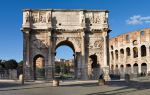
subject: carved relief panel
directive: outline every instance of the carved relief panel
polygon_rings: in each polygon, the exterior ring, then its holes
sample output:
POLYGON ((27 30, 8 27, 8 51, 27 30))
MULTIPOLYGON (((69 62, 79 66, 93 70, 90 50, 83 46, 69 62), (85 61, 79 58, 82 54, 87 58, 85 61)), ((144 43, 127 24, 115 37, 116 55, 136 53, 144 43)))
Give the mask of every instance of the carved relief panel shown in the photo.
POLYGON ((46 32, 42 33, 36 33, 31 35, 31 42, 30 40, 31 44, 31 46, 34 50, 35 49, 39 50, 48 48, 48 43, 49 45, 48 41, 48 37, 46 32))
POLYGON ((30 13, 31 12, 27 11, 23 13, 23 24, 29 23, 30 21, 30 13))
POLYGON ((51 23, 51 12, 49 11, 34 11, 33 13, 32 11, 31 22, 34 23, 51 23))
POLYGON ((100 18, 100 14, 98 13, 88 12, 90 13, 86 13, 86 23, 95 23, 100 24, 101 19, 100 18))
POLYGON ((46 12, 40 12, 39 15, 39 23, 46 23, 46 12))
POLYGON ((87 12, 85 15, 85 20, 86 26, 92 27, 93 29, 97 29, 104 28, 104 27, 108 28, 108 23, 107 25, 108 20, 107 22, 108 18, 108 13, 102 12, 87 12))
POLYGON ((98 62, 101 62, 99 63, 103 62, 104 59, 103 58, 104 53, 103 55, 104 51, 104 49, 103 45, 104 47, 104 42, 103 38, 90 38, 89 43, 89 56, 95 54, 96 54, 98 58, 98 62))
POLYGON ((39 12, 32 12, 32 23, 38 23, 39 21, 39 12))

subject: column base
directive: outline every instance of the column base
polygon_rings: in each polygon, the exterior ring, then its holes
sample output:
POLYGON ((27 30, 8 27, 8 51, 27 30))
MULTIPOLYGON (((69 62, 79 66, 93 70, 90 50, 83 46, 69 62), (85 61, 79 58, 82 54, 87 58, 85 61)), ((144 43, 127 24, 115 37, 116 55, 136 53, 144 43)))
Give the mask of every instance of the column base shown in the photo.
POLYGON ((24 70, 24 80, 32 80, 32 77, 31 74, 32 76, 31 72, 31 68, 29 67, 25 67, 24 70))
POLYGON ((88 76, 87 67, 86 65, 82 65, 81 74, 81 79, 84 80, 88 80, 88 76))
POLYGON ((53 76, 52 67, 47 67, 46 70, 46 80, 52 80, 53 78, 53 76))
POLYGON ((109 81, 110 80, 109 71, 109 67, 107 66, 105 67, 103 67, 103 72, 104 76, 103 76, 105 80, 105 81, 109 81))

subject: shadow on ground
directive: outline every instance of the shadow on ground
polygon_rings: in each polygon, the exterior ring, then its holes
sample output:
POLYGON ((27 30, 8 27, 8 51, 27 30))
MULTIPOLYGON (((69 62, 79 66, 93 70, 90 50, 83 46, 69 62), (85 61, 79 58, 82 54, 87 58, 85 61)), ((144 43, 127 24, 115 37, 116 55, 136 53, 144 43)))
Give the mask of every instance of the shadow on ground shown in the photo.
POLYGON ((74 87, 78 86, 85 87, 93 87, 98 86, 98 83, 80 83, 78 84, 74 84, 64 85, 60 85, 60 87, 74 87))
POLYGON ((87 95, 128 95, 128 93, 142 90, 150 89, 150 82, 147 82, 133 81, 128 82, 124 81, 111 81, 107 83, 107 86, 110 87, 120 87, 120 88, 113 90, 103 91, 94 93, 86 94, 87 95))
POLYGON ((23 86, 21 83, 15 82, 0 82, 0 91, 5 91, 16 90, 29 89, 42 88, 49 87, 42 84, 44 83, 25 83, 23 86))
MULTIPOLYGON (((24 86, 20 84, 22 83, 13 82, 9 83, 11 82, 0 82, 0 88, 4 88, 13 87, 24 86)), ((24 84, 27 85, 29 84, 24 84)))

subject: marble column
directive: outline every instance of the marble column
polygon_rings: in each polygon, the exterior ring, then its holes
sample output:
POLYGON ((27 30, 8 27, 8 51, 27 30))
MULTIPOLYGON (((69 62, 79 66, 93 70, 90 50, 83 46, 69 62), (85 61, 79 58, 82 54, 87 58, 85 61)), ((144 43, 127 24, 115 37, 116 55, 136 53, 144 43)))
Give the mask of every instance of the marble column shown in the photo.
POLYGON ((46 67, 46 79, 49 80, 53 78, 52 65, 52 59, 51 61, 52 57, 52 44, 51 35, 51 31, 49 29, 48 33, 49 31, 49 42, 48 55, 48 63, 46 67))
POLYGON ((81 77, 82 75, 82 70, 81 72, 82 67, 82 63, 81 52, 76 52, 76 60, 77 68, 76 73, 77 71, 76 76, 76 78, 79 79, 83 78, 81 77))
POLYGON ((103 67, 104 76, 104 78, 106 81, 110 80, 109 72, 108 59, 108 54, 107 49, 108 51, 107 47, 108 43, 107 45, 107 31, 103 31, 103 35, 104 43, 104 63, 102 69, 103 67))
POLYGON ((120 65, 121 61, 121 53, 119 49, 118 50, 118 61, 117 65, 119 63, 120 65))
POLYGON ((136 48, 138 48, 138 59, 142 58, 141 57, 141 47, 140 46, 136 48))
POLYGON ((30 46, 30 37, 28 29, 27 31, 23 31, 23 42, 24 40, 23 45, 23 60, 24 62, 23 67, 24 71, 23 69, 24 77, 24 79, 27 80, 32 79, 31 73, 31 69, 30 58, 30 49, 29 51, 30 47, 29 44, 30 46))
POLYGON ((150 53, 149 46, 146 46, 146 56, 149 57, 150 55, 150 53))
POLYGON ((130 55, 131 53, 130 59, 133 59, 134 57, 133 48, 135 47, 131 47, 130 50, 130 55))
POLYGON ((51 42, 52 40, 51 44, 52 42, 51 47, 51 60, 52 74, 52 78, 54 78, 55 72, 55 57, 56 51, 55 53, 56 41, 56 34, 53 30, 54 33, 52 35, 51 42))
POLYGON ((138 73, 141 74, 141 64, 139 62, 138 67, 138 73))
POLYGON ((82 79, 86 80, 87 78, 88 80, 87 71, 87 63, 85 63, 85 34, 83 30, 82 29, 81 36, 82 44, 81 42, 82 48, 81 56, 82 58, 82 68, 81 66, 82 70, 82 77, 81 75, 82 79))

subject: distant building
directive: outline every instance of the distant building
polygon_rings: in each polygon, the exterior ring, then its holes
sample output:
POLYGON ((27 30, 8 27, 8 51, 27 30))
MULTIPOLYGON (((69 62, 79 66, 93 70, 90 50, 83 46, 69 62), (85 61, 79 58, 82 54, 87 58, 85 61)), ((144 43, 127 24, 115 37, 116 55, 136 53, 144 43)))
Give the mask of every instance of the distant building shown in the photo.
POLYGON ((63 64, 71 67, 72 66, 74 66, 74 60, 72 59, 68 60, 62 59, 58 59, 55 61, 55 65, 59 65, 63 64))
POLYGON ((145 74, 145 75, 150 72, 150 28, 145 28, 147 29, 144 29, 132 32, 129 32, 118 36, 110 39, 109 44, 110 63, 110 72, 114 74, 124 74, 126 73, 135 75, 140 74, 145 74))

